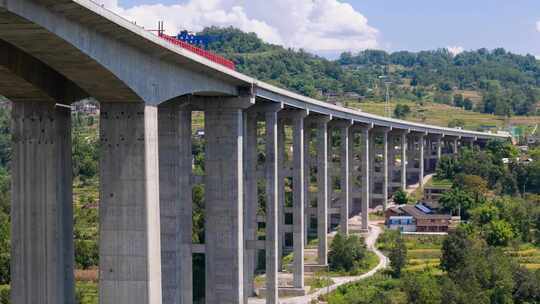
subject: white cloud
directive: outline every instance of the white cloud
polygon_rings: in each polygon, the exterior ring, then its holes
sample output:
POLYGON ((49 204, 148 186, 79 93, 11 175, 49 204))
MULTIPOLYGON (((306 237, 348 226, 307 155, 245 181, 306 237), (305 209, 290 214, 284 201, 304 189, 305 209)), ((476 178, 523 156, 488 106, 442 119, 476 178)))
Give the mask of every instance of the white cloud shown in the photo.
POLYGON ((451 54, 455 56, 463 52, 464 50, 464 48, 460 46, 448 46, 447 49, 451 54))
POLYGON ((537 21, 536 24, 536 29, 539 33, 540 31, 540 21, 537 21))
POLYGON ((284 0, 262 1, 236 0, 189 0, 185 3, 172 5, 155 4, 149 5, 141 5, 129 8, 120 7, 117 0, 97 0, 124 17, 148 28, 155 28, 158 20, 163 20, 167 33, 175 33, 182 29, 198 31, 209 25, 226 26, 234 26, 244 31, 255 32, 265 41, 291 47, 323 52, 352 51, 379 47, 378 36, 378 30, 368 24, 367 18, 357 11, 349 4, 334 0, 284 0))

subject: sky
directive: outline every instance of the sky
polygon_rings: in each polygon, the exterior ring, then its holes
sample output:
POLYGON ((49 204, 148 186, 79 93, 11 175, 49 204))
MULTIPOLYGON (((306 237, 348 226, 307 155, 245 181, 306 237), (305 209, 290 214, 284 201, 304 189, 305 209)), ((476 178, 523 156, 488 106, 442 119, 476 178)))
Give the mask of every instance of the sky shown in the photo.
POLYGON ((163 20, 167 33, 173 34, 183 29, 198 31, 207 26, 233 26, 249 32, 254 32, 265 41, 298 49, 302 48, 333 59, 345 51, 357 52, 366 49, 382 49, 388 51, 408 50, 413 51, 447 48, 454 53, 481 48, 492 48, 502 47, 518 54, 531 54, 540 58, 540 0, 455 0, 451 1, 417 0, 193 0, 93 0, 148 29, 156 29, 158 20, 163 20))

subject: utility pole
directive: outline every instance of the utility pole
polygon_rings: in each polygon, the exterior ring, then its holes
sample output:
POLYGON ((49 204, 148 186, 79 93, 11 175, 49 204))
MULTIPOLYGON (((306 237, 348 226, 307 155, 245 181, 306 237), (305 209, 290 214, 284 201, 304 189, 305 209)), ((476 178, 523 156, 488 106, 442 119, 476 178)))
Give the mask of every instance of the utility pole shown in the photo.
POLYGON ((380 78, 378 79, 384 80, 385 88, 386 89, 385 96, 385 116, 387 117, 391 117, 391 113, 390 104, 389 105, 390 99, 389 86, 391 83, 387 75, 383 75, 378 77, 380 78))

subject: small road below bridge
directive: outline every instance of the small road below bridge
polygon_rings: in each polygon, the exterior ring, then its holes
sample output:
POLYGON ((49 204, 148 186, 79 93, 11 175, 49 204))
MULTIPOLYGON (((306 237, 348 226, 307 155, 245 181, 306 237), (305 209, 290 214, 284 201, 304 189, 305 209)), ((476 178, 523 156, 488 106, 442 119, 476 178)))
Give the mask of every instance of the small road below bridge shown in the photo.
MULTIPOLYGON (((361 275, 355 276, 332 277, 333 282, 335 283, 330 286, 322 288, 308 295, 299 297, 281 298, 279 302, 282 304, 309 304, 320 296, 332 292, 342 285, 359 281, 366 279, 372 276, 389 265, 389 259, 380 251, 376 247, 376 242, 379 236, 382 232, 382 228, 378 224, 380 222, 373 222, 368 226, 370 227, 369 231, 365 236, 365 242, 369 250, 376 254, 379 259, 379 263, 371 270, 361 275)), ((251 298, 248 304, 265 304, 265 299, 251 298)), ((356 216, 350 219, 350 225, 356 225, 360 226, 360 216, 356 216)))

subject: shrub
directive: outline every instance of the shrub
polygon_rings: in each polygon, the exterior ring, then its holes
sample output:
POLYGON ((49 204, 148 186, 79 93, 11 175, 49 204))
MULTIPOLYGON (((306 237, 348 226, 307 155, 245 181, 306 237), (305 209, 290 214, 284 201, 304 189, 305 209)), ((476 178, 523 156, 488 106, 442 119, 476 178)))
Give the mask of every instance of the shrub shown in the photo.
POLYGON ((10 304, 10 286, 8 285, 0 285, 0 304, 10 304))
POLYGON ((362 261, 366 255, 366 247, 363 238, 355 235, 345 236, 341 234, 337 234, 331 244, 329 255, 329 265, 331 270, 335 271, 354 272, 361 266, 362 261))
POLYGON ((399 189, 394 195, 394 203, 399 204, 397 205, 407 204, 409 200, 407 193, 403 189, 399 189))
POLYGON ((401 271, 405 266, 407 262, 407 250, 406 246, 405 241, 399 232, 398 234, 393 234, 396 236, 394 244, 391 248, 388 256, 390 260, 390 264, 392 269, 392 275, 398 279, 401 275, 401 271))

